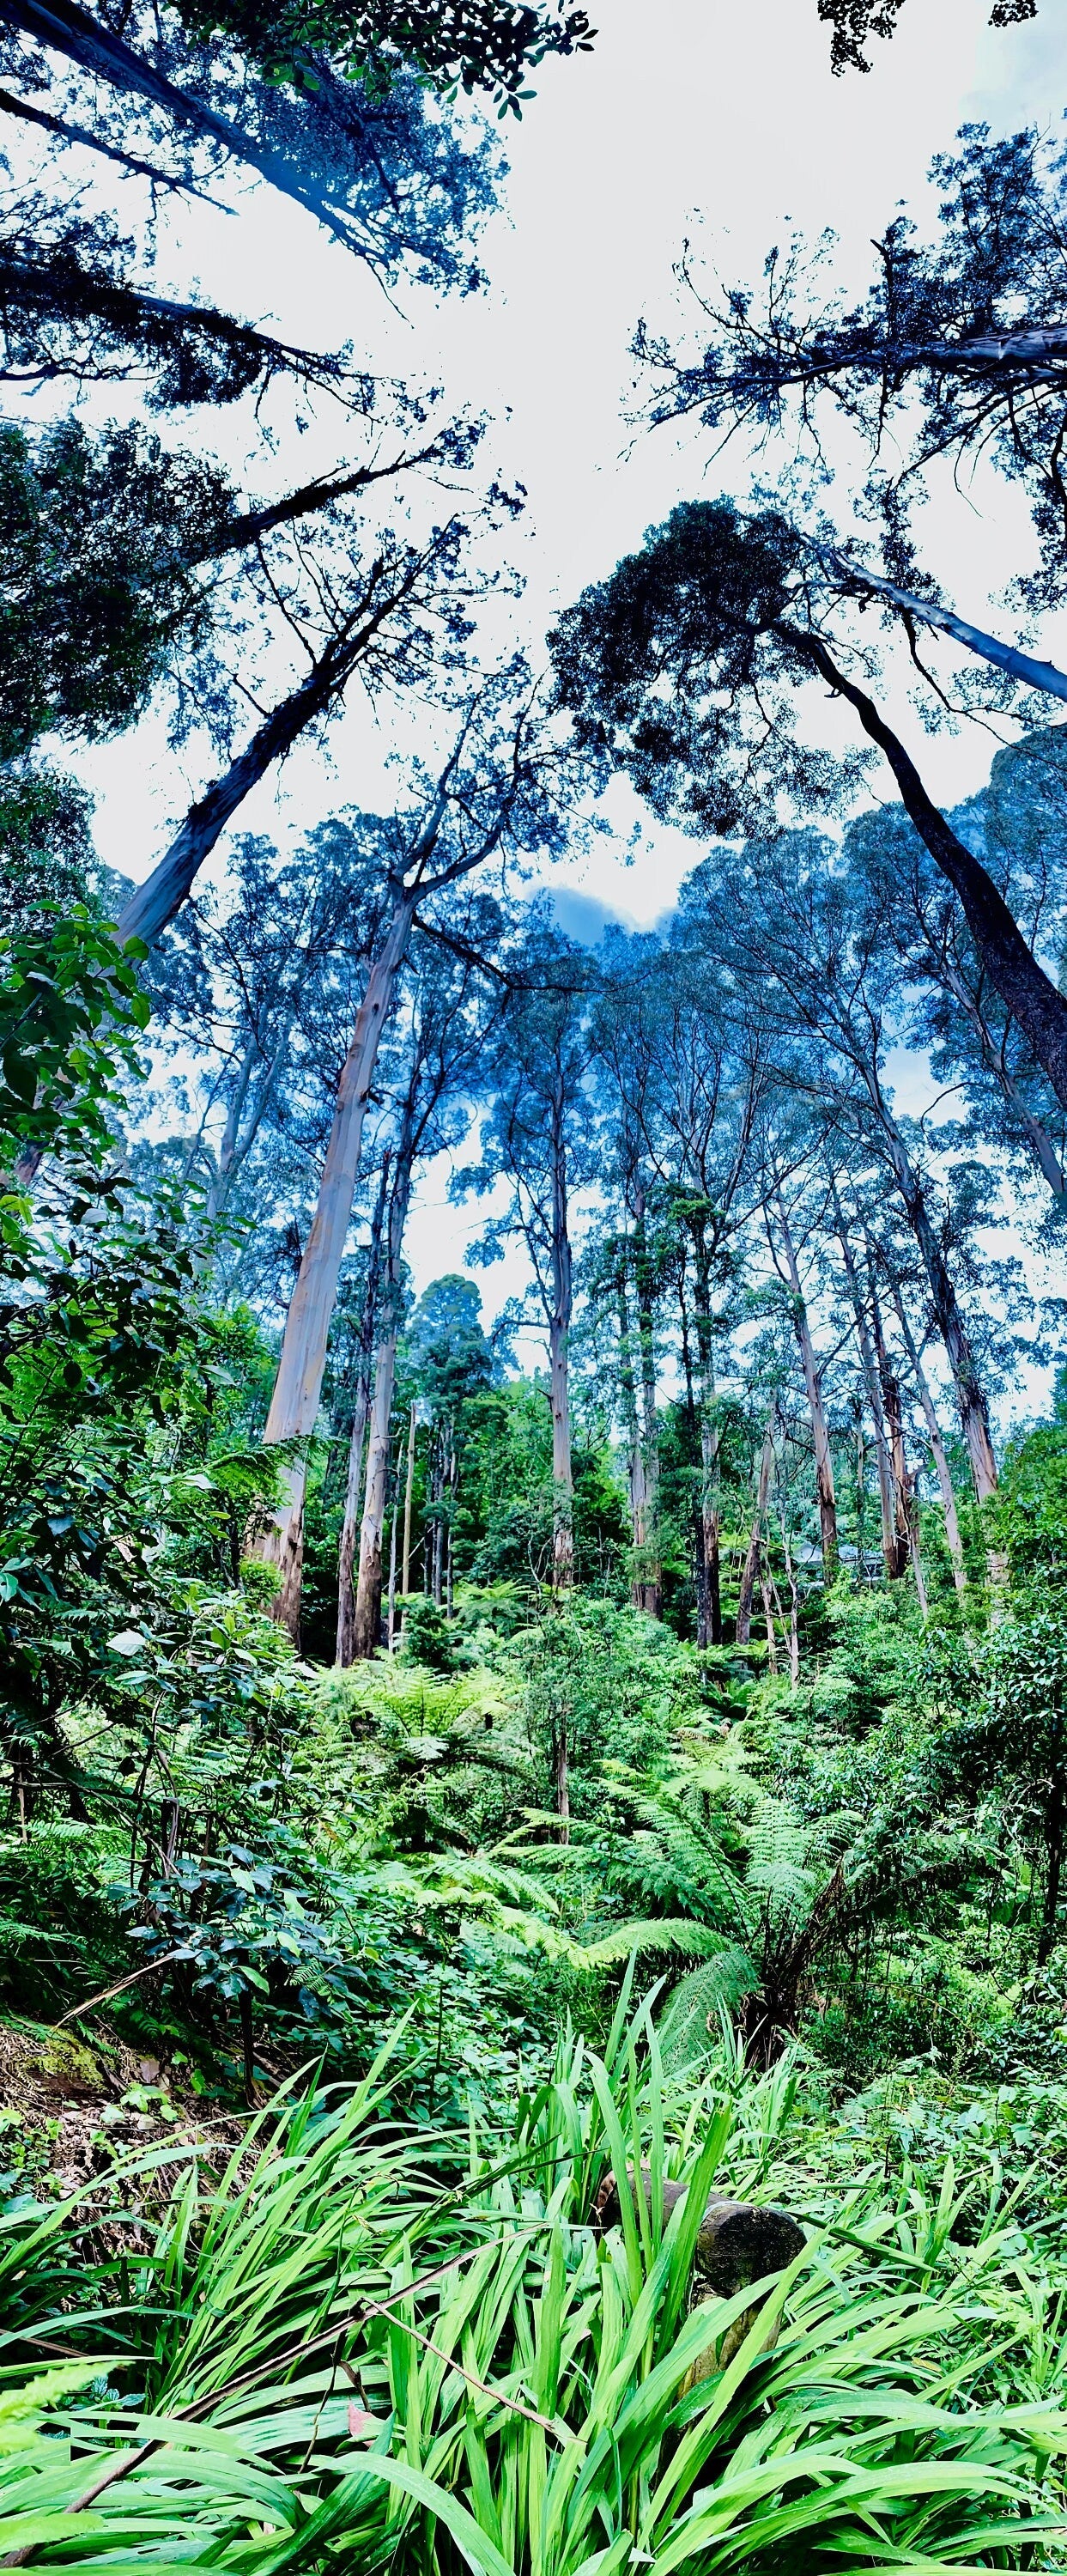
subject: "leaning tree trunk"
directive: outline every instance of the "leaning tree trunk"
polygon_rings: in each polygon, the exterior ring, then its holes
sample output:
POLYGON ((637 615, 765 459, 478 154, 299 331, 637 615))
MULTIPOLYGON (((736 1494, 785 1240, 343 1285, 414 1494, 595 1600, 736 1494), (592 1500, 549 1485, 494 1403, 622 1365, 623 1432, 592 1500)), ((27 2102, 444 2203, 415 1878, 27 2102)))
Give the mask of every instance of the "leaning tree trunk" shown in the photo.
MULTIPOLYGON (((382 1032, 391 1005, 396 975, 408 945, 417 893, 411 889, 397 905, 385 942, 371 969, 339 1087, 316 1210, 288 1314, 275 1386, 264 1435, 265 1444, 311 1440, 318 1415, 329 1332, 335 1304, 338 1278, 352 1210, 366 1105, 382 1032)), ((298 1457, 282 1471, 286 1497, 256 1552, 279 1570, 279 1591, 274 1614, 297 1636, 298 1632, 306 1461, 298 1457)))
POLYGON ((766 1516, 774 1463, 774 1432, 777 1414, 776 1402, 769 1417, 764 1436, 758 1476, 756 1500, 749 1544, 742 1572, 739 1594, 736 1627, 736 1641, 738 1645, 747 1645, 750 1638, 752 1603, 755 1585, 760 1566, 761 1539, 766 1516))
POLYGON ((838 1564, 838 1542, 834 1478, 828 1428, 822 1398, 821 1376, 810 1330, 806 1305, 802 1291, 796 1255, 781 1189, 776 1192, 776 1205, 792 1292, 792 1318, 802 1363, 813 1434, 824 1578, 827 1583, 833 1579, 838 1564))
POLYGON ((843 673, 818 637, 780 623, 776 630, 828 683, 831 689, 853 706, 868 737, 882 750, 893 772, 903 807, 938 868, 958 894, 978 957, 993 986, 1018 1023, 1061 1104, 1067 1108, 1067 999, 1038 964, 989 872, 958 837, 932 801, 903 743, 887 724, 869 695, 843 673))

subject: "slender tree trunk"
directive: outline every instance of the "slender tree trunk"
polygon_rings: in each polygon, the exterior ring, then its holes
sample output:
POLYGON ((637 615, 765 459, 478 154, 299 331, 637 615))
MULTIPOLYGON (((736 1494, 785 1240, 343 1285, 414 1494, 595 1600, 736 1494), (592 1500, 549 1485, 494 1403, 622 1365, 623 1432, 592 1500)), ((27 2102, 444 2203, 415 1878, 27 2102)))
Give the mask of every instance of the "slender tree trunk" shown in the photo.
POLYGON ((777 1402, 771 1411, 765 1431, 758 1474, 756 1498, 749 1545, 741 1576, 736 1627, 736 1641, 738 1645, 748 1645, 750 1637, 752 1602, 755 1584, 760 1565, 761 1538, 766 1516, 774 1463, 774 1432, 777 1415, 777 1402))
MULTIPOLYGON (((406 951, 416 904, 415 889, 398 902, 384 945, 372 966, 341 1078, 315 1215, 289 1310, 274 1391, 264 1436, 266 1444, 312 1437, 317 1420, 329 1332, 335 1304, 338 1277, 352 1210, 366 1104, 383 1029, 391 1005, 397 971, 406 951)), ((257 1552, 280 1571, 276 1614, 295 1636, 298 1632, 305 1462, 299 1459, 285 1470, 286 1498, 257 1552)))
POLYGON ((359 1575, 354 1617, 353 1640, 354 1660, 370 1659, 380 1643, 382 1583, 382 1535, 387 1498, 390 1452, 390 1432, 397 1338, 395 1321, 378 1345, 366 1467, 364 1510, 361 1528, 359 1575))
POLYGON ((900 1383, 891 1363, 885 1342, 872 1268, 870 1279, 870 1305, 876 1357, 889 1445, 893 1487, 893 1523, 895 1550, 893 1574, 903 1576, 911 1551, 912 1489, 906 1463, 900 1383))
POLYGON ((393 1654, 395 1634, 396 1603, 397 1542, 400 1454, 399 1444, 392 1477, 393 1499, 390 1532, 387 1643, 389 1655, 393 1654))
POLYGON ((379 1294, 381 1246, 391 1162, 391 1148, 385 1147, 370 1233, 367 1276, 360 1327, 354 1412, 349 1447, 345 1502, 338 1561, 338 1611, 336 1664, 347 1669, 356 1658, 354 1575, 361 1494, 363 1485, 363 1451, 370 1400, 375 1321, 379 1294))
POLYGON ((780 1520, 784 1557, 790 1597, 789 1632, 789 1654, 791 1683, 795 1690, 799 1685, 800 1673, 799 1633, 799 1604, 796 1574, 783 1510, 780 1520))
POLYGON ((561 1081, 553 1104, 552 1225, 551 1255, 552 1309, 549 1321, 550 1398, 552 1418, 554 1511, 553 1528, 553 1588, 564 1591, 572 1584, 574 1571, 573 1480, 569 1394, 569 1337, 573 1297, 572 1253, 569 1238, 564 1115, 565 1105, 561 1081))
POLYGON ((639 1605, 651 1617, 662 1619, 662 1567, 660 1551, 659 1506, 660 1468, 654 1330, 652 1272, 647 1240, 645 1196, 639 1178, 635 1189, 634 1261, 638 1314, 638 1332, 641 1384, 641 1445, 644 1467, 646 1529, 645 1554, 639 1605))
POLYGON ((778 1668, 777 1642, 772 1604, 771 1591, 765 1566, 761 1562, 760 1573, 761 1589, 768 1649, 768 1667, 770 1672, 777 1674, 778 1668))
POLYGON ((701 1487, 700 1524, 703 1581, 701 1588, 702 1633, 698 1633, 698 1644, 716 1646, 722 1643, 721 1577, 720 1554, 721 1516, 718 1495, 720 1431, 715 1408, 715 1381, 710 1289, 710 1264, 703 1223, 693 1222, 696 1285, 695 1316, 700 1372, 700 1419, 701 1487))
POLYGON ((416 1446, 417 1404, 413 1401, 410 1408, 405 1491, 402 1576, 402 1595, 406 1599, 410 1586, 411 1528, 413 1488, 416 1446))
POLYGON ((644 1607, 642 1571, 648 1532, 645 1463, 640 1431, 632 1357, 626 1267, 626 1249, 621 1252, 616 1281, 616 1295, 619 1341, 619 1382, 627 1449, 627 1483, 635 1564, 631 1579, 631 1599, 635 1607, 644 1607))
POLYGON ((382 1536, 388 1489, 393 1395, 401 1303, 402 1249, 412 1186, 415 1104, 411 1091, 405 1105, 393 1168, 392 1192, 389 1211, 384 1314, 385 1329, 380 1338, 375 1367, 375 1385, 368 1450, 353 1633, 354 1658, 369 1659, 379 1643, 381 1623, 382 1565, 382 1536))
MULTIPOLYGON (((835 1186, 832 1192, 836 1227, 843 1258, 856 1325, 865 1388, 874 1431, 879 1493, 883 1558, 887 1576, 891 1579, 903 1573, 903 1561, 899 1553, 895 1528, 890 1460, 877 1366, 868 1316, 844 1217, 835 1186)), ((862 1532, 859 1552, 862 1559, 862 1532)))
POLYGON ((985 1400, 970 1342, 953 1283, 931 1221, 920 1176, 912 1164, 898 1127, 881 1100, 876 1104, 902 1202, 923 1259, 937 1323, 949 1361, 977 1498, 981 1505, 997 1490, 997 1473, 985 1400))
POLYGON ((821 1378, 809 1326, 792 1236, 781 1189, 774 1195, 792 1293, 792 1318, 803 1369, 813 1433, 824 1576, 825 1582, 831 1582, 837 1569, 838 1549, 835 1488, 828 1428, 822 1400, 821 1378))
POLYGON ((897 1281, 892 1279, 891 1290, 905 1346, 913 1372, 933 1457, 942 1501, 946 1537, 951 1559, 955 1586, 961 1597, 966 1595, 967 1581, 955 1493, 944 1442, 929 1385, 911 1329, 897 1281))
POLYGON ((213 1221, 220 1213, 229 1189, 243 1113, 257 1052, 255 1042, 250 1038, 246 1046, 228 1104, 215 1173, 207 1195, 206 1212, 209 1221, 213 1221))
POLYGON ((1062 1873, 1065 1818, 1065 1780, 1061 1746, 1062 1720, 1058 1720, 1056 1730, 1056 1744, 1051 1767, 1050 1793, 1046 1811, 1047 1869, 1044 1902, 1037 1951, 1037 1964, 1040 1968, 1046 1964, 1055 1943, 1062 1873))

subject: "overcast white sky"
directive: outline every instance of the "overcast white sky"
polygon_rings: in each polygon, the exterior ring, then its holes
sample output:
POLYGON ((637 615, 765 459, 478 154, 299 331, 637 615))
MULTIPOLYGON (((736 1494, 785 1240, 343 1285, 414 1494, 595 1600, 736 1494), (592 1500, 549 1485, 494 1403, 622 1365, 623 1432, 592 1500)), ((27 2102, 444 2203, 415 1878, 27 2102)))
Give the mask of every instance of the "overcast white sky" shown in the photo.
MULTIPOLYGON (((518 622, 536 660, 550 618, 684 496, 699 488, 706 463, 698 435, 632 437, 625 424, 631 330, 640 314, 668 327, 681 317, 670 274, 684 238, 695 233, 727 277, 753 276, 789 219, 811 234, 833 226, 856 285, 868 274, 870 242, 902 199, 921 212, 928 161, 968 121, 987 121, 996 133, 1031 123, 1058 134, 1067 104, 1067 37, 1058 0, 1042 0, 1036 24, 990 31, 987 0, 907 0, 892 44, 875 46, 871 74, 832 79, 815 0, 603 0, 593 54, 542 68, 523 124, 505 129, 510 174, 481 250, 491 283, 481 296, 449 303, 410 289, 394 311, 372 280, 290 205, 258 186, 236 220, 190 211, 168 262, 183 289, 196 269, 206 294, 323 347, 350 337, 372 365, 443 380, 452 400, 493 414, 492 454, 529 489, 528 523, 513 550, 527 583, 518 622)), ((84 762, 96 795, 100 854, 135 876, 145 875, 206 771, 168 751, 160 728, 147 726, 84 762)), ((357 702, 332 731, 329 762, 306 747, 241 810, 240 825, 287 837, 342 802, 375 802, 381 750, 357 702)), ((667 910, 697 851, 682 835, 651 831, 632 865, 624 851, 635 809, 621 787, 614 798, 620 833, 560 876, 642 925, 667 910)), ((959 500, 939 513, 937 571, 961 611, 994 624, 996 592, 1016 561, 1022 523, 1011 497, 984 489, 982 515, 959 500)), ((475 1217, 442 1209, 440 1175, 432 1175, 412 1224, 411 1255, 418 1283, 459 1261, 475 1217)), ((949 802, 982 782, 993 745, 978 729, 923 745, 923 767, 934 792, 949 802)), ((322 458, 309 441, 292 453, 300 474, 330 459, 334 426, 324 416, 322 458)), ((1067 622, 1047 628, 1042 649, 1067 662, 1067 622)), ((283 451, 254 483, 283 486, 288 460, 283 451)), ((513 1284, 496 1271, 485 1281, 488 1308, 513 1284)))

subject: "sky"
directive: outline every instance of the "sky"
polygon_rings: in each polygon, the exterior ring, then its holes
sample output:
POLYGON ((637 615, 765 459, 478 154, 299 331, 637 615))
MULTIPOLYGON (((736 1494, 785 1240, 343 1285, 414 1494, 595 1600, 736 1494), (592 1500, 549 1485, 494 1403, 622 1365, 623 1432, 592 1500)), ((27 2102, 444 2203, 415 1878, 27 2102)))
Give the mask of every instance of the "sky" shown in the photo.
MULTIPOLYGON (((906 0, 893 42, 873 45, 871 73, 834 79, 815 0, 603 0, 593 53, 541 67, 523 122, 503 128, 509 174, 480 248, 489 288, 465 300, 405 288, 393 299, 293 206, 257 185, 234 219, 195 207, 168 221, 169 265, 183 291, 197 274, 204 292, 293 339, 329 347, 349 338, 369 365, 443 383, 451 400, 492 416, 486 453, 527 487, 529 508, 511 551, 525 584, 514 627, 537 663, 552 617, 682 498, 743 482, 743 455, 709 466, 700 431, 635 433, 627 418, 634 372, 628 344, 639 316, 677 336, 691 325, 671 272, 687 237, 726 279, 756 278, 765 253, 792 222, 812 237, 829 225, 840 238, 840 274, 860 288, 869 272, 870 243, 902 200, 922 217, 929 160, 967 122, 1059 133, 1067 103, 1067 31, 1057 0, 1041 0, 1037 22, 997 31, 986 25, 988 0, 906 0)), ((146 875, 211 767, 198 747, 177 756, 154 721, 81 763, 96 796, 100 855, 133 877, 146 875)), ((683 834, 648 826, 632 847, 637 805, 621 782, 608 800, 613 833, 553 872, 565 928, 591 936, 606 912, 645 927, 664 916, 699 852, 683 834)), ((355 700, 330 733, 328 756, 307 745, 241 809, 240 825, 284 840, 342 803, 374 804, 388 749, 412 747, 355 700)), ((1006 622, 995 600, 1027 541, 1017 497, 991 483, 936 510, 936 572, 953 604, 980 623, 1006 622)), ((460 1262, 480 1213, 446 1208, 444 1171, 426 1176, 408 1243, 416 1284, 460 1262)), ((993 744, 977 726, 922 742, 924 775, 939 800, 951 803, 983 783, 993 744)), ((336 455, 336 423, 325 417, 317 438, 282 442, 256 486, 283 488, 291 461, 301 478, 336 455)), ((484 1279, 487 1311, 518 1285, 510 1264, 484 1279)), ((1067 620, 1047 623, 1040 649, 1067 663, 1067 620)), ((918 729, 903 695, 893 708, 899 723, 918 729)), ((239 435, 216 415, 211 438, 239 435)))

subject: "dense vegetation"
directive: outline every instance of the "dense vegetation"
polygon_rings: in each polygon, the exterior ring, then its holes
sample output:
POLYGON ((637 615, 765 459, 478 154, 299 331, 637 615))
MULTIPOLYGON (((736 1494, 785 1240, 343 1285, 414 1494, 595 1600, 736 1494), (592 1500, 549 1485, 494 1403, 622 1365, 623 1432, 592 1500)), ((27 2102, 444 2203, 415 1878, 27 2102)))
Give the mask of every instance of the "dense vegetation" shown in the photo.
MULTIPOLYGON (((410 301, 483 286, 478 239, 505 175, 485 109, 520 112, 537 66, 591 51, 586 13, 457 4, 100 11, 1 0, 13 159, 0 228, 0 888, 0 2557, 5 2565, 547 2576, 1064 2566, 1067 2435, 1067 1370, 1060 1291, 1067 1164, 1067 680, 1031 648, 1063 595, 1064 167, 1039 137, 967 129, 940 162, 932 236, 897 213, 863 305, 818 286, 802 242, 723 298, 688 269, 699 347, 636 330, 646 416, 750 443, 730 489, 686 499, 522 652, 498 649, 523 498, 487 462, 488 424, 339 350, 299 348, 157 272, 174 204, 271 190, 309 237, 410 301), (657 930, 570 937, 544 885, 548 861, 597 851, 618 783, 693 839, 693 868, 657 930), (132 883, 96 844, 82 751, 160 722, 211 782, 132 883), (1024 497, 1034 533, 1007 642, 944 603, 929 550, 973 463, 1024 497), (297 745, 319 744, 355 684, 396 743, 383 811, 344 802, 276 844, 240 810, 297 745), (984 784, 947 813, 919 774, 916 728, 982 718, 984 784), (415 1255, 441 1202, 454 1209, 440 1265, 415 1255)), ((898 11, 819 0, 842 71, 898 11)))

